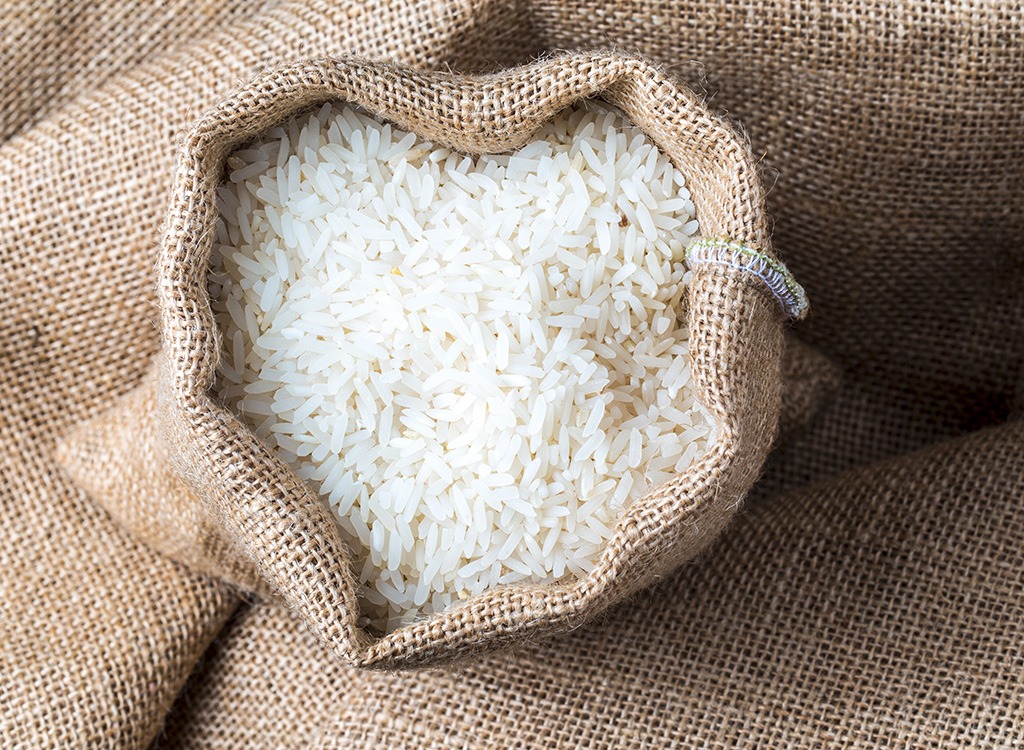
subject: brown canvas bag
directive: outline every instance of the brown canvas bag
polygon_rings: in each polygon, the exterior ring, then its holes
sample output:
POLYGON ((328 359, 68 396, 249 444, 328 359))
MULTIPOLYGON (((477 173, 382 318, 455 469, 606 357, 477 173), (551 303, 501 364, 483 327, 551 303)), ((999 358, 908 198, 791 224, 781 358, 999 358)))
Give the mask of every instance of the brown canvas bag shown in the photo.
MULTIPOLYGON (((563 55, 484 78, 425 72, 353 58, 322 59, 285 66, 255 79, 203 116, 183 141, 165 225, 158 276, 164 350, 159 367, 157 417, 166 461, 222 529, 226 554, 235 549, 252 562, 267 588, 296 610, 335 653, 355 665, 395 667, 437 663, 541 633, 573 628, 699 553, 723 528, 760 471, 778 424, 783 320, 807 308, 801 291, 771 254, 761 185, 748 150, 725 123, 709 114, 695 96, 654 65, 638 57, 594 52, 563 55), (616 106, 645 131, 686 173, 705 238, 688 255, 693 274, 689 295, 691 357, 696 388, 717 425, 715 443, 689 470, 632 505, 623 515, 600 562, 587 578, 548 585, 512 585, 492 590, 440 613, 378 637, 361 629, 352 558, 325 503, 210 393, 221 348, 206 289, 217 188, 229 153, 273 126, 327 100, 349 101, 424 136, 467 153, 504 152, 523 145, 539 125, 567 106, 596 95, 616 106)), ((223 573, 226 579, 247 587, 260 588, 243 567, 223 573)))

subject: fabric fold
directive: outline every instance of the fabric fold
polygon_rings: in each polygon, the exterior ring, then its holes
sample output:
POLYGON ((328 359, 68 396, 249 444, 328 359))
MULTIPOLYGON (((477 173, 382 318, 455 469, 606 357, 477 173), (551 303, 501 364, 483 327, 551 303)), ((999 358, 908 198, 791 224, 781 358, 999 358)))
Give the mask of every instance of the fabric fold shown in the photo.
POLYGON ((1024 479, 1024 424, 992 429, 832 478, 800 491, 764 501, 739 518, 699 565, 688 566, 612 613, 600 624, 547 643, 532 643, 461 669, 408 674, 361 671, 325 661, 323 650, 291 613, 261 604, 242 611, 209 653, 173 711, 157 748, 274 747, 291 742, 326 748, 445 748, 455 746, 549 748, 554 736, 563 748, 673 747, 684 748, 759 746, 807 748, 834 745, 869 750, 884 746, 1008 747, 1020 737, 1017 702, 1024 664, 1018 631, 1024 608, 1019 595, 1024 573, 1024 512, 1019 501, 1024 479))

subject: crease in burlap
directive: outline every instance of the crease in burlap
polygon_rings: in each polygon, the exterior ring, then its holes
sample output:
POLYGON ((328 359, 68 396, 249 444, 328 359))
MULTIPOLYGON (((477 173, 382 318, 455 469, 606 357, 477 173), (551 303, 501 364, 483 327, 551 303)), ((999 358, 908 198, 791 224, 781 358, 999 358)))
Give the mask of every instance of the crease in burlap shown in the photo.
POLYGON ((325 503, 210 394, 221 349, 205 285, 216 213, 215 192, 230 152, 289 117, 330 99, 355 103, 425 137, 467 153, 502 152, 521 147, 544 121, 574 103, 597 95, 623 110, 685 171, 704 235, 739 242, 771 257, 762 191, 750 154, 733 132, 660 69, 639 57, 600 52, 561 55, 500 74, 478 77, 419 71, 353 58, 315 60, 286 66, 254 80, 202 117, 183 142, 165 225, 159 272, 164 348, 159 390, 159 412, 169 460, 191 491, 200 497, 269 584, 342 659, 363 666, 413 666, 449 660, 526 636, 575 626, 699 553, 727 522, 760 470, 775 433, 779 408, 779 369, 783 314, 762 283, 743 269, 721 264, 694 264, 689 293, 690 353, 697 393, 716 423, 716 438, 707 452, 682 474, 626 509, 603 556, 587 578, 548 585, 524 584, 498 588, 376 639, 360 627, 351 555, 325 503))
POLYGON ((65 473, 133 537, 199 574, 217 577, 242 592, 269 593, 248 557, 216 523, 202 503, 188 488, 169 463, 158 414, 158 364, 154 367, 139 386, 118 400, 111 409, 81 424, 58 444, 55 456, 65 473))
POLYGON ((319 748, 499 748, 576 750, 762 748, 878 750, 882 748, 1019 748, 1024 734, 1019 688, 1024 675, 1019 625, 1024 618, 1024 518, 1020 511, 1020 488, 1024 482, 1024 426, 1018 422, 848 473, 753 506, 732 524, 700 563, 686 566, 643 595, 595 624, 549 642, 536 642, 479 660, 466 668, 415 673, 356 670, 328 658, 296 617, 278 608, 258 605, 241 612, 210 651, 170 717, 159 748, 234 748, 314 745, 319 748))

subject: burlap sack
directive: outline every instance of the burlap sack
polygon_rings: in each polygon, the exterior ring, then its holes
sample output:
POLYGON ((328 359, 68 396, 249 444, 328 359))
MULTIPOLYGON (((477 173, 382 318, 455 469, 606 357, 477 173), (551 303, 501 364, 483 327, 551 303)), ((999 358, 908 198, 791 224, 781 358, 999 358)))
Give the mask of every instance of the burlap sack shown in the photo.
POLYGON ((246 552, 273 591, 300 613, 331 650, 354 665, 411 666, 450 660, 536 634, 575 627, 699 553, 721 530, 760 471, 778 423, 782 313, 800 314, 806 307, 802 292, 770 254, 762 191, 751 157, 729 128, 659 69, 638 57, 596 52, 563 55, 507 72, 479 78, 424 72, 352 58, 319 60, 283 67, 254 80, 202 117, 184 140, 166 222, 159 270, 164 352, 159 391, 161 427, 169 460, 188 488, 206 503, 234 545, 246 552), (687 176, 706 242, 695 244, 688 256, 693 275, 689 295, 690 354, 696 390, 716 423, 716 440, 688 471, 634 503, 620 519, 604 555, 586 579, 501 587, 377 638, 360 628, 352 557, 325 503, 210 393, 221 348, 207 293, 207 275, 216 213, 215 192, 230 152, 287 118, 330 99, 353 102, 407 129, 466 153, 505 152, 522 146, 540 124, 575 102, 597 95, 617 106, 661 147, 687 176))

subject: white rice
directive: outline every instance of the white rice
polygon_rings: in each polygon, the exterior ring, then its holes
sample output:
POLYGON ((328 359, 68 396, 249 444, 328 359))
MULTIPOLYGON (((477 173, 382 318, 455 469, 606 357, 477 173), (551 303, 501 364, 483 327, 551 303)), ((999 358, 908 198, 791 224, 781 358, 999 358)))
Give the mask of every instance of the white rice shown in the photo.
POLYGON ((218 191, 220 212, 210 287, 224 344, 219 394, 280 456, 326 497, 360 560, 357 566, 370 623, 386 630, 501 584, 582 576, 596 564, 624 506, 687 467, 706 448, 714 427, 692 391, 686 343, 683 252, 697 228, 683 176, 640 130, 604 105, 566 112, 539 130, 534 141, 514 154, 469 158, 402 131, 351 107, 326 105, 314 115, 275 130, 263 142, 230 157, 227 183, 218 191))

